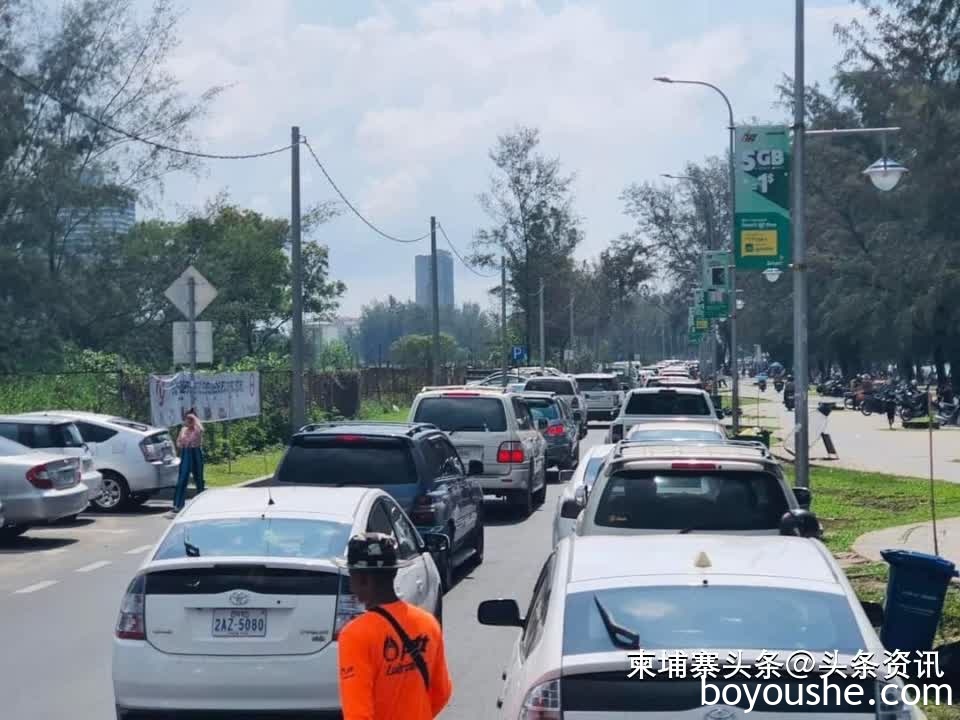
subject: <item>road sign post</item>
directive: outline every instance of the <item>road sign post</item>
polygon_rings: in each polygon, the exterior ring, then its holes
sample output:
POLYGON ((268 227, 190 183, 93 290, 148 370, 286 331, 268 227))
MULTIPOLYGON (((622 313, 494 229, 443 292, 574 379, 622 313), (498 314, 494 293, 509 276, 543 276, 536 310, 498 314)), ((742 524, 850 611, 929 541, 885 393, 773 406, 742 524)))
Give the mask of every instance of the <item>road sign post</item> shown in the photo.
POLYGON ((787 269, 791 254, 790 231, 790 168, 791 154, 789 132, 786 126, 773 125, 769 126, 746 126, 738 129, 736 139, 735 192, 735 237, 734 250, 736 269, 762 271, 768 268, 787 269))
MULTIPOLYGON (((217 296, 217 291, 202 274, 191 265, 166 289, 164 294, 170 301, 187 319, 187 336, 186 359, 190 368, 191 388, 191 407, 195 401, 195 373, 198 360, 197 341, 197 318, 217 296)), ((177 362, 177 328, 175 323, 174 330, 174 361, 177 362)), ((211 350, 208 362, 212 362, 212 334, 211 337, 211 350)))

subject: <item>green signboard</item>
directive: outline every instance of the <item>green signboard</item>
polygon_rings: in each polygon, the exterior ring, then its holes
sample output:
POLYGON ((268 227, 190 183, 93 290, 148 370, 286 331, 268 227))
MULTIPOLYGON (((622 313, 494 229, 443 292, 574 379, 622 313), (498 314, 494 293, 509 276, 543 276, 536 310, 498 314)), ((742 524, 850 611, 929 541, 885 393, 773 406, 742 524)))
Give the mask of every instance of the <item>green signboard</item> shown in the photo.
POLYGON ((703 314, 706 319, 724 319, 728 317, 729 313, 728 293, 722 289, 712 289, 703 291, 703 314))
POLYGON ((790 261, 790 173, 791 157, 789 132, 786 126, 745 126, 737 129, 735 148, 735 260, 737 269, 761 271, 773 267, 785 270, 790 261))
POLYGON ((710 250, 704 252, 703 259, 702 283, 705 290, 725 290, 729 289, 728 269, 731 264, 730 252, 726 250, 710 250))

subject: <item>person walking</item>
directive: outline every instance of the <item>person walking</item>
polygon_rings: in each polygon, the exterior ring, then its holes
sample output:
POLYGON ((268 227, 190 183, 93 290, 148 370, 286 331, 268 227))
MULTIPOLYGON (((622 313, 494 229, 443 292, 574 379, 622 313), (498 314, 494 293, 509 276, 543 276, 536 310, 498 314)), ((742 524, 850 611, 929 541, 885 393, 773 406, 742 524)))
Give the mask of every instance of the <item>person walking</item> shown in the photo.
POLYGON ((407 563, 398 560, 398 544, 392 536, 380 533, 366 533, 349 539, 346 562, 340 564, 348 569, 351 591, 368 611, 349 622, 340 633, 338 640, 339 686, 343 720, 433 720, 447 704, 452 694, 452 685, 447 667, 441 627, 436 618, 428 612, 400 600, 395 592, 394 583, 398 569, 407 563))
POLYGON ((195 409, 191 408, 184 416, 184 423, 177 439, 177 445, 180 452, 180 461, 178 481, 176 487, 172 510, 167 513, 167 517, 173 517, 182 510, 185 503, 187 486, 189 477, 192 473, 197 495, 205 490, 203 473, 204 469, 204 460, 202 447, 204 430, 203 426, 198 417, 195 409))

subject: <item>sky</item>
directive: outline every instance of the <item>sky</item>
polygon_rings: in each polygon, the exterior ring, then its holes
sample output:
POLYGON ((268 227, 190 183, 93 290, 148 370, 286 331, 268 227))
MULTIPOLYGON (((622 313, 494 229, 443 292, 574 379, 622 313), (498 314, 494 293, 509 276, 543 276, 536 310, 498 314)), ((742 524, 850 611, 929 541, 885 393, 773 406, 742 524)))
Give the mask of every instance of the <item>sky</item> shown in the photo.
MULTIPOLYGON (((476 197, 487 188, 493 168, 487 154, 499 135, 523 125, 540 128, 543 154, 559 158, 564 169, 576 175, 574 190, 585 236, 577 257, 595 257, 609 241, 632 228, 618 197, 630 182, 657 181, 689 162, 727 151, 727 115, 721 98, 706 88, 655 83, 654 75, 709 81, 728 94, 738 121, 783 122, 787 113, 774 104, 776 83, 794 71, 794 0, 208 0, 184 4, 180 43, 168 61, 188 97, 196 97, 212 86, 227 86, 194 128, 197 150, 231 154, 255 152, 288 144, 291 125, 298 125, 338 185, 363 214, 391 234, 408 239, 428 232, 430 215, 436 216, 464 256, 477 230, 490 224, 476 197)), ((393 243, 374 234, 355 216, 347 212, 304 239, 329 246, 332 275, 347 284, 340 314, 352 316, 374 298, 414 297, 414 254, 429 252, 429 239, 414 245, 393 243)), ((226 191, 232 202, 274 216, 290 216, 290 160, 287 154, 248 161, 208 161, 199 176, 179 174, 168 177, 164 191, 141 215, 174 219, 226 191)), ((834 24, 862 16, 862 10, 845 0, 806 0, 806 81, 827 86, 842 49, 833 34, 834 24)), ((492 308, 487 292, 497 280, 478 277, 457 261, 455 271, 456 301, 472 300, 492 308)), ((303 207, 336 197, 305 150, 301 153, 303 207)))

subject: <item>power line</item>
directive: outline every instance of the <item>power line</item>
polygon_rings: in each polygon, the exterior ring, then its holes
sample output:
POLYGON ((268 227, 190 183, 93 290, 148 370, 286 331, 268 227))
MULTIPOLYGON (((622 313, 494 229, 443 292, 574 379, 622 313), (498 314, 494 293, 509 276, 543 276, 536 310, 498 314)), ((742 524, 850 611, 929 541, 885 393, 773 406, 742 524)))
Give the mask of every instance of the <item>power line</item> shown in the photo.
POLYGON ((389 234, 383 231, 364 216, 350 201, 339 188, 333 179, 326 170, 311 146, 305 138, 303 142, 306 147, 324 176, 342 200, 353 213, 365 224, 372 230, 381 236, 394 242, 407 244, 419 242, 429 237, 429 232, 416 238, 408 239, 402 239, 389 234))
POLYGON ((497 277, 499 273, 488 274, 478 271, 465 260, 449 238, 441 223, 438 222, 438 226, 447 243, 456 256, 469 271, 480 277, 487 279, 497 277))
POLYGON ((84 110, 74 103, 65 100, 51 93, 1 62, 0 69, 28 88, 35 93, 47 97, 69 111, 81 116, 110 131, 134 141, 148 145, 161 150, 188 156, 207 159, 224 160, 239 160, 265 157, 281 153, 290 150, 290 145, 262 152, 242 154, 215 154, 183 149, 145 138, 134 133, 115 126, 103 120, 84 110))

